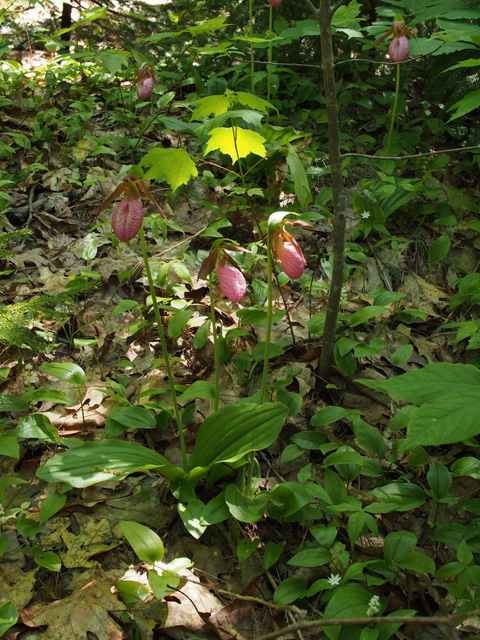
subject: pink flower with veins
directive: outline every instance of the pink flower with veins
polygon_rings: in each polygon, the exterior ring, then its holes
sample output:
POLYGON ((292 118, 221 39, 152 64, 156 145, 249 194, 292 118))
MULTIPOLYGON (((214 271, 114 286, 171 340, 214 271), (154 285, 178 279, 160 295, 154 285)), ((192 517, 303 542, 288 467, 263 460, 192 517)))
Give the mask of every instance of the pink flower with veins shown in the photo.
POLYGON ((235 267, 226 265, 226 260, 224 259, 216 264, 215 271, 220 283, 220 288, 227 298, 233 302, 238 302, 243 299, 246 291, 246 281, 241 271, 235 267))
POLYGON ((267 0, 268 4, 272 6, 272 7, 276 7, 280 5, 282 1, 283 0, 267 0))
POLYGON ((292 279, 298 279, 303 273, 306 263, 304 256, 297 242, 290 233, 288 233, 282 225, 272 235, 272 239, 271 244, 273 253, 285 274, 292 279))
POLYGON ((405 60, 408 55, 409 49, 409 43, 407 38, 404 34, 400 36, 395 36, 392 40, 389 46, 388 51, 390 58, 393 62, 401 62, 405 60))
POLYGON ((129 241, 138 233, 143 221, 143 207, 139 194, 138 198, 132 199, 124 198, 115 208, 112 215, 112 224, 113 230, 118 239, 122 241, 129 241))
POLYGON ((154 85, 154 81, 152 77, 145 77, 140 80, 137 86, 137 94, 140 99, 147 99, 151 94, 153 90, 154 85))

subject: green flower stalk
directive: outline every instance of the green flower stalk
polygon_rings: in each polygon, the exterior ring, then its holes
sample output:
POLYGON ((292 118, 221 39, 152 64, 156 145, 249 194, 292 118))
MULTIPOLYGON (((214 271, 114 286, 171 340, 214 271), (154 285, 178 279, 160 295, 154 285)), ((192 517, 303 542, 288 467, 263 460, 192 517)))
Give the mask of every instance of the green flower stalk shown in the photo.
POLYGON ((129 241, 140 231, 140 236, 144 265, 149 287, 159 337, 172 399, 182 455, 183 468, 187 469, 187 455, 181 418, 176 396, 175 385, 169 359, 169 355, 161 317, 156 297, 155 287, 149 263, 143 226, 143 206, 141 200, 141 191, 145 194, 149 200, 156 205, 163 217, 165 217, 162 210, 149 191, 147 182, 141 179, 136 174, 127 174, 123 179, 122 183, 101 205, 100 212, 114 202, 120 195, 125 194, 125 198, 116 206, 112 216, 112 224, 115 235, 122 241, 129 241))

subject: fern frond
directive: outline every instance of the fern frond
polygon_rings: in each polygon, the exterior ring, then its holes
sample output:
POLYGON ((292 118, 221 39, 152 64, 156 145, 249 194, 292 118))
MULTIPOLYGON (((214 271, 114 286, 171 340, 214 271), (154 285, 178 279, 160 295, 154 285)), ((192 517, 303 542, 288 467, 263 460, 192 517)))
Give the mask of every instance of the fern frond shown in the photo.
POLYGON ((35 323, 38 327, 38 322, 44 319, 56 319, 62 322, 67 317, 70 310, 74 305, 79 296, 91 292, 95 285, 86 282, 84 287, 76 288, 72 291, 64 291, 55 295, 38 295, 27 300, 0 307, 0 342, 6 346, 27 347, 40 351, 46 346, 47 342, 31 325, 35 323))

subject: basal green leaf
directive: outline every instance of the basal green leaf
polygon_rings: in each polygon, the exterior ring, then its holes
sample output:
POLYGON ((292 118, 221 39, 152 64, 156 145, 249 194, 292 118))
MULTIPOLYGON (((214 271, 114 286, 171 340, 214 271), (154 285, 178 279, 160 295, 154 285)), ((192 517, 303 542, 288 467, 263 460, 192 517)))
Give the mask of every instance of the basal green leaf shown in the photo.
POLYGON ((69 382, 77 386, 85 384, 86 378, 85 372, 83 370, 80 366, 71 362, 56 363, 52 362, 50 363, 44 363, 38 368, 46 375, 56 378, 60 380, 69 382))
POLYGON ((194 450, 189 461, 190 470, 196 467, 206 468, 221 462, 234 462, 250 452, 263 449, 271 445, 278 436, 288 413, 288 408, 281 404, 266 403, 262 405, 257 405, 249 403, 240 403, 224 407, 207 418, 199 429, 194 450))
POLYGON ((117 407, 110 411, 105 424, 105 434, 107 438, 114 437, 128 429, 151 429, 156 427, 156 421, 154 416, 145 408, 136 406, 117 407))
POLYGON ((144 470, 155 469, 169 479, 176 479, 183 476, 183 472, 180 468, 173 465, 161 455, 137 443, 118 440, 105 440, 100 442, 88 442, 82 443, 62 453, 55 454, 44 466, 39 468, 36 475, 47 482, 64 482, 78 488, 88 487, 96 483, 115 479, 118 480, 132 473, 144 470))

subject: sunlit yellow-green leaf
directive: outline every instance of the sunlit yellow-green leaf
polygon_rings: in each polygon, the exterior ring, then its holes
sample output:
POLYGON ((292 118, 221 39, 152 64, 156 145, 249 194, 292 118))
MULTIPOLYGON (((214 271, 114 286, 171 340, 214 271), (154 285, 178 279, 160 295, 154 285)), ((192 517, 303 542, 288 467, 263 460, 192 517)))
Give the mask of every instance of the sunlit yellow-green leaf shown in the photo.
POLYGON ((146 174, 146 178, 158 180, 163 178, 168 182, 173 192, 180 186, 188 183, 191 177, 196 177, 198 173, 197 169, 190 155, 183 149, 165 149, 157 147, 149 151, 144 157, 142 161, 142 165, 151 167, 146 174))
POLYGON ((206 146, 206 152, 217 150, 232 157, 232 163, 236 163, 239 158, 245 158, 249 153, 253 153, 262 157, 266 157, 266 150, 264 144, 265 138, 254 131, 242 129, 238 127, 231 128, 219 128, 213 129, 210 133, 211 137, 206 146))

